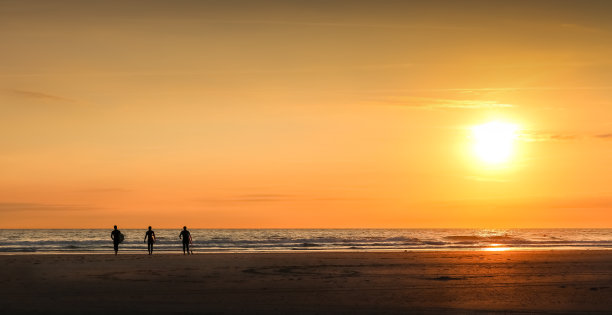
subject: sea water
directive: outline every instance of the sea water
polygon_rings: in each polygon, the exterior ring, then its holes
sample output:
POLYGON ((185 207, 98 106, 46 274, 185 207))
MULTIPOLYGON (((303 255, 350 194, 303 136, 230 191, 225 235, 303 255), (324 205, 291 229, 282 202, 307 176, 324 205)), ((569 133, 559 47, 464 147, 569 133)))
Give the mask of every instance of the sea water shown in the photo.
MULTIPOLYGON (((306 251, 320 250, 337 251, 423 250, 446 250, 537 249, 612 249, 612 229, 406 229, 191 229, 191 233, 193 241, 192 248, 195 252, 241 252, 306 251)), ((0 229, 0 253, 110 253, 114 248, 110 237, 111 229, 0 229)), ((156 252, 182 252, 182 244, 179 238, 180 229, 154 229, 157 240, 154 247, 156 252)), ((126 238, 120 246, 120 252, 146 253, 147 247, 144 241, 146 229, 121 229, 126 238)))

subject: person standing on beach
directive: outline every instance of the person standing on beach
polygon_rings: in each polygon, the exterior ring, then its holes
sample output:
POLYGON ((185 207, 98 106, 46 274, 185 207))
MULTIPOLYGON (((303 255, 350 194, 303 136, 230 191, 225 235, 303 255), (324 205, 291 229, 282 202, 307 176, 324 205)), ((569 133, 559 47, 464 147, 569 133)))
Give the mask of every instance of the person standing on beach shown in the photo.
POLYGON ((183 252, 185 256, 185 253, 190 254, 189 245, 191 242, 192 241, 190 233, 187 229, 185 225, 183 228, 183 231, 180 232, 179 237, 182 241, 183 247, 183 252))
POLYGON ((145 234, 144 242, 147 242, 148 239, 148 251, 149 255, 152 255, 153 249, 153 245, 155 242, 155 234, 153 230, 152 232, 152 227, 150 226, 149 225, 148 230, 145 234))
POLYGON ((117 229, 117 225, 114 225, 114 229, 111 233, 111 238, 113 241, 115 255, 119 254, 118 253, 118 246, 119 244, 122 240, 122 233, 117 229))

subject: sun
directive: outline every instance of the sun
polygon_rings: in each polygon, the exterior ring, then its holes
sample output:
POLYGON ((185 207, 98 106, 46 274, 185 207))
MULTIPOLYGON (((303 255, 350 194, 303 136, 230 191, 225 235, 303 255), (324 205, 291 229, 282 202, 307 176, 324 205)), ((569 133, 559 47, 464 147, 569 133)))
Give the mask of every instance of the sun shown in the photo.
POLYGON ((474 153, 480 160, 488 164, 499 164, 509 161, 513 153, 513 148, 514 142, 517 137, 518 126, 514 124, 496 121, 492 121, 481 125, 474 126, 472 129, 472 134, 474 141, 474 153))

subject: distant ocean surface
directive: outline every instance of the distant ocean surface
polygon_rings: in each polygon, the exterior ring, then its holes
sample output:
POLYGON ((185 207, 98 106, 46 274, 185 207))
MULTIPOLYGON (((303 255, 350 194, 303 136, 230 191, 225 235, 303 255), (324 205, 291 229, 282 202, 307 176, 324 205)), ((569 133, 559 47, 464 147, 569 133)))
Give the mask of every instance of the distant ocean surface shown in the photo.
MULTIPOLYGON (((462 250, 551 249, 612 249, 612 229, 521 229, 499 230, 461 229, 191 229, 194 252, 252 252, 291 251, 311 251, 316 250, 339 251, 419 250, 462 250)), ((0 229, 0 253, 111 253, 113 245, 110 236, 111 229, 0 229)), ((154 252, 182 252, 179 229, 155 229, 157 240, 154 252)), ((146 253, 146 245, 143 241, 146 229, 121 229, 126 239, 120 246, 120 252, 137 253, 146 253)))

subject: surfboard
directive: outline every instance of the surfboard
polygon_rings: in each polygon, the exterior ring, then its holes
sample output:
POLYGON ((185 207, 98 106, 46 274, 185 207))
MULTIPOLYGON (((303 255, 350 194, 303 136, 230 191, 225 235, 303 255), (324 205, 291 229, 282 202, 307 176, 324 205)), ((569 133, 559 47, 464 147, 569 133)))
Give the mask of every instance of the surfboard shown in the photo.
POLYGON ((121 233, 120 232, 118 238, 119 236, 119 243, 122 243, 124 240, 124 235, 121 233))

